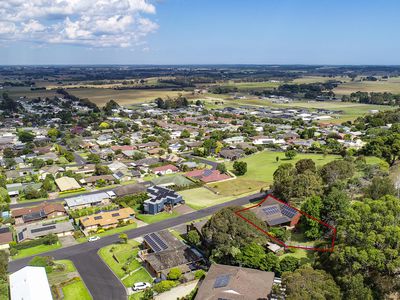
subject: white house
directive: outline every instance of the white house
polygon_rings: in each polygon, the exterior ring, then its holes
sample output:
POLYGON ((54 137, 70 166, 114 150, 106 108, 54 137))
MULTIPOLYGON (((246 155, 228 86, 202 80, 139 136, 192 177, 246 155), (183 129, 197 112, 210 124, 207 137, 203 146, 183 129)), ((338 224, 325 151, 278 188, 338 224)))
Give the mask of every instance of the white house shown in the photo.
POLYGON ((27 266, 10 275, 10 300, 53 300, 47 276, 44 267, 39 267, 27 266))

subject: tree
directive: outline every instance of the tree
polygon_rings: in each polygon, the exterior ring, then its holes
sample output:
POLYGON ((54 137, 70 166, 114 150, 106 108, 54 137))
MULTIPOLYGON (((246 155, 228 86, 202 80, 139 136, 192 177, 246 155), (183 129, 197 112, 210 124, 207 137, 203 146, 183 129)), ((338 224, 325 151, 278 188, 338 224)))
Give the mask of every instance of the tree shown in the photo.
MULTIPOLYGON (((208 244, 207 248, 211 256, 211 260, 229 264, 236 262, 235 257, 240 253, 240 249, 253 242, 262 244, 266 242, 266 235, 258 230, 254 230, 254 227, 234 213, 241 208, 239 207, 228 207, 222 209, 212 216, 210 220, 206 223, 202 229, 202 233, 208 244)), ((240 214, 261 228, 266 229, 265 223, 258 219, 253 212, 245 211, 240 214)))
POLYGON ((75 159, 74 154, 70 151, 65 151, 67 150, 63 151, 63 156, 66 157, 64 158, 68 160, 68 162, 73 162, 75 159))
MULTIPOLYGON (((364 286, 374 291, 375 297, 381 299, 393 292, 397 291, 398 283, 397 273, 400 267, 400 249, 399 245, 400 235, 400 226, 398 222, 398 217, 400 214, 400 200, 392 196, 386 196, 376 200, 364 199, 364 201, 358 201, 353 203, 346 213, 339 221, 337 228, 337 238, 334 252, 330 253, 321 253, 318 260, 318 265, 331 273, 336 279, 338 283, 343 288, 355 288, 363 290, 364 286), (358 280, 358 283, 354 283, 349 284, 351 277, 358 276, 362 276, 363 280, 358 280)), ((353 291, 347 289, 346 293, 353 294, 357 293, 353 291)))
POLYGON ((119 237, 120 239, 123 244, 127 244, 128 240, 128 238, 127 234, 123 233, 119 235, 119 237))
POLYGON ((293 188, 293 183, 296 172, 292 164, 288 163, 284 163, 279 166, 275 171, 273 175, 273 184, 272 188, 274 195, 282 200, 289 201, 292 195, 293 188))
POLYGON ((47 136, 53 141, 54 141, 59 137, 61 136, 61 132, 56 128, 50 128, 47 133, 47 136))
POLYGON ((99 128, 103 130, 106 129, 110 128, 110 124, 106 122, 101 122, 99 126, 99 128))
POLYGON ((176 280, 180 279, 180 278, 182 275, 182 271, 177 267, 173 268, 171 268, 167 276, 168 279, 171 280, 176 280))
POLYGON ((199 246, 201 242, 200 236, 196 230, 190 230, 187 235, 187 239, 190 244, 197 246, 199 246))
MULTIPOLYGON (((321 237, 321 225, 317 221, 305 216, 301 216, 301 223, 303 227, 304 231, 304 236, 309 239, 317 239, 321 237)), ((313 196, 308 198, 302 203, 301 210, 309 215, 315 217, 313 218, 320 219, 320 213, 322 206, 322 199, 318 196, 313 196)))
POLYGON ((293 256, 287 256, 280 260, 279 263, 279 270, 281 273, 286 272, 292 272, 296 270, 300 265, 300 263, 299 259, 293 256))
POLYGON ((344 217, 345 214, 350 204, 350 199, 346 192, 334 186, 329 193, 324 197, 322 199, 322 207, 320 211, 320 216, 323 221, 331 225, 335 226, 340 218, 344 217))
POLYGON ((236 256, 236 261, 242 264, 243 266, 251 268, 258 269, 260 268, 262 260, 265 256, 265 252, 264 248, 260 245, 254 242, 253 242, 246 245, 242 248, 240 249, 240 253, 236 256))
POLYGON ((235 174, 239 176, 242 175, 244 175, 247 171, 247 163, 242 161, 235 161, 233 165, 234 171, 235 169, 235 174))
POLYGON ((335 160, 324 165, 319 173, 326 184, 331 185, 337 182, 337 181, 347 179, 353 176, 354 172, 354 168, 353 163, 345 160, 335 160))
POLYGON ((96 154, 92 153, 90 153, 87 158, 87 159, 89 162, 97 164, 101 162, 100 156, 96 154))
POLYGON ((297 173, 303 173, 307 171, 310 171, 314 173, 316 172, 316 167, 315 162, 311 159, 302 159, 297 162, 296 161, 295 167, 297 171, 297 173))
POLYGON ((216 168, 220 173, 226 173, 227 171, 226 165, 223 163, 219 163, 216 168))
POLYGON ((396 189, 390 177, 386 176, 387 177, 374 177, 372 180, 371 184, 366 188, 365 192, 365 196, 375 200, 380 198, 386 195, 396 195, 396 189))
POLYGON ((35 137, 36 136, 32 133, 28 131, 23 130, 19 130, 17 134, 19 140, 23 143, 28 143, 33 141, 35 137))
POLYGON ((315 270, 310 267, 303 267, 293 272, 285 272, 282 276, 282 283, 285 287, 286 291, 285 292, 286 296, 285 299, 290 300, 304 299, 305 300, 320 299, 341 300, 341 293, 339 288, 331 276, 322 270, 315 270))
POLYGON ((109 168, 108 166, 104 166, 100 164, 96 164, 95 166, 95 170, 94 175, 107 175, 112 174, 112 172, 109 168))
POLYGON ((148 289, 145 289, 141 296, 140 300, 153 300, 154 298, 154 293, 152 289, 150 288, 146 288, 148 289))
POLYGON ((189 138, 190 136, 190 132, 186 129, 184 129, 181 133, 180 138, 189 138))
POLYGON ((291 160, 295 158, 294 157, 298 154, 297 153, 295 150, 291 149, 292 150, 287 150, 285 153, 285 157, 291 160))
POLYGON ((298 173, 294 176, 293 180, 292 195, 293 198, 296 198, 301 200, 307 197, 315 195, 321 195, 323 190, 322 181, 319 175, 315 173, 310 170, 306 170, 302 173, 298 174, 298 173))

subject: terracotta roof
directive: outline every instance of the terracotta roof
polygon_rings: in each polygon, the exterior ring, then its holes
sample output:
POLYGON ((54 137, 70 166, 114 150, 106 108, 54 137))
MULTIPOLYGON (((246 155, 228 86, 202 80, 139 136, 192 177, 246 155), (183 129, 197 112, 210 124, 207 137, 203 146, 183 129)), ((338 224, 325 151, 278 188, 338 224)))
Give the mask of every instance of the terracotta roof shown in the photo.
POLYGON ((132 208, 128 207, 126 208, 122 208, 122 209, 104 212, 99 213, 79 218, 80 223, 85 227, 96 226, 106 226, 116 224, 120 220, 128 218, 134 214, 134 210, 132 208))
POLYGON ((153 167, 153 172, 158 172, 170 170, 174 171, 178 171, 179 170, 176 166, 169 164, 167 165, 158 167, 154 168, 153 167))
POLYGON ((212 170, 206 169, 204 170, 194 170, 189 172, 185 174, 185 176, 198 179, 206 183, 224 180, 229 178, 231 177, 225 174, 221 174, 218 170, 212 170))
POLYGON ((1 228, 0 229, 0 245, 7 244, 14 240, 11 232, 9 228, 5 227, 1 228))
POLYGON ((38 206, 27 208, 23 208, 12 210, 12 215, 15 219, 15 217, 20 217, 24 215, 32 213, 39 212, 42 210, 44 211, 46 215, 47 215, 56 211, 63 212, 65 212, 65 209, 63 205, 59 203, 52 203, 50 204, 44 203, 38 206))
POLYGON ((115 146, 111 146, 111 149, 114 151, 119 150, 123 151, 130 150, 136 150, 137 148, 137 147, 130 145, 124 145, 120 146, 116 145, 115 146))

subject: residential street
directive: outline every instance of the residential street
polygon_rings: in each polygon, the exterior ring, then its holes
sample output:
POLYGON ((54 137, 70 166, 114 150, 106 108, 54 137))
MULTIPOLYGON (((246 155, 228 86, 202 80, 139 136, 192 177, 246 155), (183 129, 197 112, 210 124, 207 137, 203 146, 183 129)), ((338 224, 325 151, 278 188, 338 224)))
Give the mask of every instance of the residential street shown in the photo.
MULTIPOLYGON (((77 269, 89 290, 95 300, 112 300, 126 299, 127 296, 125 288, 114 274, 100 258, 96 253, 100 248, 119 241, 118 235, 111 235, 113 236, 104 237, 95 242, 81 244, 63 248, 43 254, 52 256, 56 259, 69 259, 73 261, 77 269)), ((177 217, 127 231, 128 237, 131 239, 139 237, 146 234, 159 231, 208 216, 214 213, 224 207, 236 205, 244 205, 250 202, 262 199, 265 195, 264 193, 259 193, 240 198, 214 206, 183 215, 177 217)), ((20 260, 13 261, 9 263, 9 271, 14 272, 25 266, 33 257, 28 257, 20 260)))

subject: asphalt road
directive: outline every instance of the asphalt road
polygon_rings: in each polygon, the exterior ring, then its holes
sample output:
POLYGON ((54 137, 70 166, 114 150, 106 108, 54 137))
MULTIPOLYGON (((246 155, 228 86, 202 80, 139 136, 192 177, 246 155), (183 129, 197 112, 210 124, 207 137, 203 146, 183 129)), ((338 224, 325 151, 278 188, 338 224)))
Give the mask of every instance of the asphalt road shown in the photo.
MULTIPOLYGON (((42 254, 54 257, 56 260, 61 259, 68 259, 72 260, 93 297, 94 300, 127 300, 126 289, 119 280, 97 254, 98 250, 103 247, 119 241, 118 234, 106 237, 104 237, 97 241, 85 243, 63 248, 42 254)), ((238 205, 242 205, 262 199, 266 195, 263 193, 258 193, 248 196, 239 198, 231 201, 166 220, 130 230, 126 232, 130 239, 139 237, 154 232, 174 227, 212 214, 224 207, 238 205)), ((27 264, 33 257, 27 257, 9 263, 9 272, 14 272, 27 265, 27 264)))
POLYGON ((77 153, 75 152, 73 152, 74 157, 77 164, 79 166, 85 165, 88 162, 77 153))
POLYGON ((217 167, 219 163, 212 161, 196 156, 189 154, 182 154, 182 156, 195 160, 197 160, 203 163, 211 166, 214 171, 217 167))

